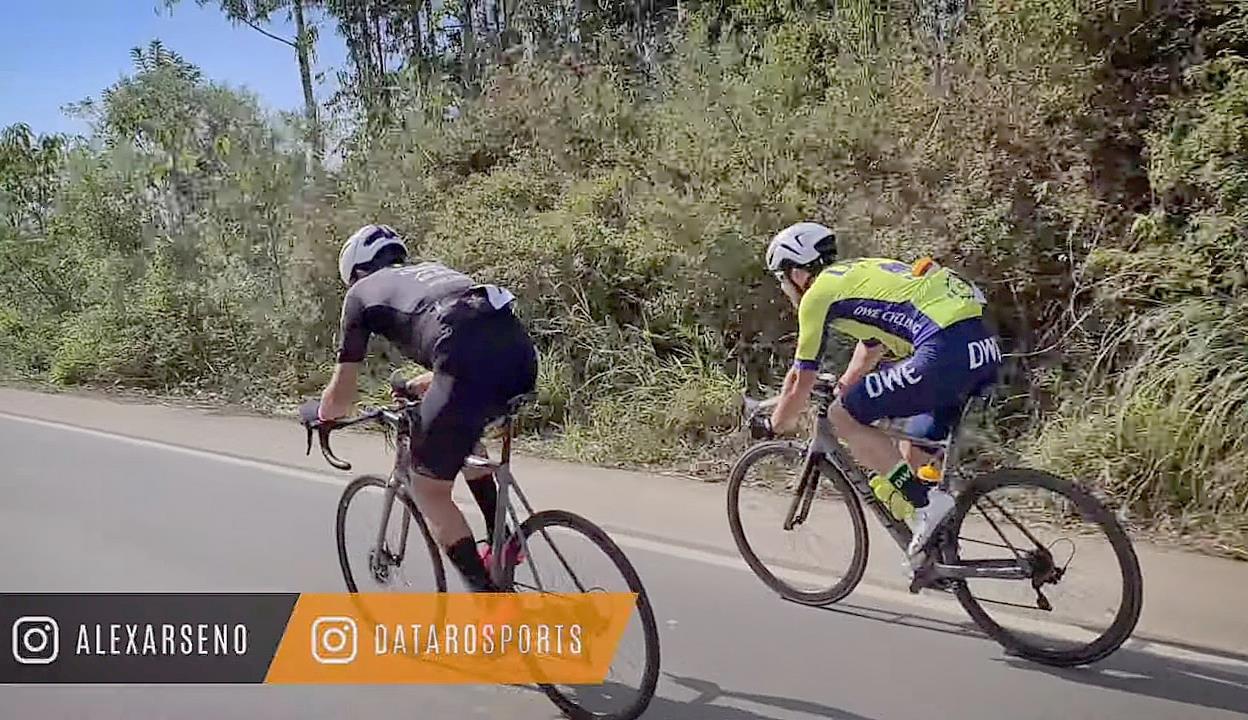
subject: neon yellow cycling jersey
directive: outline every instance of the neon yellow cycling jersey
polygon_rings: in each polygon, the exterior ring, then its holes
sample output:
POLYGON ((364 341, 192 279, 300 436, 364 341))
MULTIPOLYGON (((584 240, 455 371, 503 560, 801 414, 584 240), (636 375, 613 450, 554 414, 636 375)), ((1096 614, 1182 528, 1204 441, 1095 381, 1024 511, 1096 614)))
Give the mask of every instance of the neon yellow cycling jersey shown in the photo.
POLYGON ((801 369, 816 369, 825 349, 828 329, 833 329, 870 344, 882 342, 898 357, 908 356, 918 346, 943 329, 963 320, 982 317, 985 300, 977 288, 948 269, 937 266, 917 276, 908 264, 884 258, 862 258, 831 265, 822 271, 802 297, 798 313, 800 329, 795 363, 801 369))

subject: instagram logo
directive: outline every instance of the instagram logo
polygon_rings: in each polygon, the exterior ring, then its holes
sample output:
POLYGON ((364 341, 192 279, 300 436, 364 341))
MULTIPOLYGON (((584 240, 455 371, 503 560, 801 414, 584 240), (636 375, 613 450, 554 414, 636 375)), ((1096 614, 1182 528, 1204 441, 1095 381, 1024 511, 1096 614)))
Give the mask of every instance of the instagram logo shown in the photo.
POLYGON ((54 618, 47 616, 24 616, 16 619, 12 626, 12 655, 18 663, 30 665, 46 665, 55 661, 59 653, 59 626, 54 618))
POLYGON ((321 616, 312 623, 311 636, 311 650, 313 658, 321 664, 349 664, 356 658, 358 646, 356 621, 352 618, 341 616, 321 616))

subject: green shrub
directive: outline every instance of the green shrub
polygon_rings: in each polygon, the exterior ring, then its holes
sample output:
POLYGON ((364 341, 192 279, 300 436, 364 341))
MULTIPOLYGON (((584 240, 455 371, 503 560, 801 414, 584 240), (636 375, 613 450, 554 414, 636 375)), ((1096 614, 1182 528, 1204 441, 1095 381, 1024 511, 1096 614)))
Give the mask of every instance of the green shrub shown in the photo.
POLYGON ((1107 346, 1102 361, 1107 366, 1124 365, 1111 374, 1103 390, 1093 386, 1085 388, 1086 395, 1044 425, 1032 455, 1046 467, 1100 485, 1138 517, 1156 520, 1178 517, 1244 518, 1248 510, 1248 438, 1243 431, 1248 419, 1248 301, 1228 305, 1206 300, 1188 300, 1138 316, 1118 333, 1116 342, 1107 346), (1115 357, 1118 352, 1127 355, 1126 361, 1115 357))

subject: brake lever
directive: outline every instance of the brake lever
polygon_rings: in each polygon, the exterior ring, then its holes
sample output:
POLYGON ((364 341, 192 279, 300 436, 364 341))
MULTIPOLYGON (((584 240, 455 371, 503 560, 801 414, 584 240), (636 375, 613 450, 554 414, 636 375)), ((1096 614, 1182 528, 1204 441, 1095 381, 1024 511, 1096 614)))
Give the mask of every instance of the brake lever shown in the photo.
POLYGON ((752 398, 748 396, 743 396, 743 413, 744 417, 747 422, 758 412, 762 403, 759 401, 752 398))
POLYGON ((747 424, 755 417, 761 413, 772 409, 779 403, 780 397, 779 395, 761 400, 757 400, 743 394, 743 417, 747 424))
MULTIPOLYGON (((320 448, 325 459, 330 465, 340 470, 347 471, 351 469, 352 465, 348 462, 339 458, 333 453, 329 440, 331 428, 324 425, 317 427, 320 448)), ((309 441, 310 443, 311 430, 309 430, 309 441)))

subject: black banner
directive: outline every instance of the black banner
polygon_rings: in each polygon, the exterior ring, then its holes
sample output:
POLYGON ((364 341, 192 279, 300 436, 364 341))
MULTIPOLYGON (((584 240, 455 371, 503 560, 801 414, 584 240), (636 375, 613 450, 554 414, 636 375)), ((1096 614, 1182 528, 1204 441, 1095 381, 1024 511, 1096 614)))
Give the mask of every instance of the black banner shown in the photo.
POLYGON ((144 684, 149 683, 262 683, 299 595, 295 593, 267 594, 0 594, 0 629, 6 634, 0 647, 0 683, 144 684))

